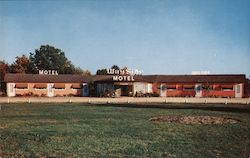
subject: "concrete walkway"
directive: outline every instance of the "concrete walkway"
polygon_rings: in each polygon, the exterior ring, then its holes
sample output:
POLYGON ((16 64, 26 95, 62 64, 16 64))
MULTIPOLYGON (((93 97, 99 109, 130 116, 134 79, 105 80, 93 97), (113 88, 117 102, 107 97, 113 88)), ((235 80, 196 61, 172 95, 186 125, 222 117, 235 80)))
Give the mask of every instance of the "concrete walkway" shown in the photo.
POLYGON ((85 97, 50 97, 52 98, 46 97, 0 97, 0 103, 68 103, 80 103, 101 104, 135 104, 166 103, 186 103, 215 104, 213 103, 220 104, 249 104, 250 106, 250 98, 192 98, 162 97, 139 98, 130 97, 110 98, 85 97))

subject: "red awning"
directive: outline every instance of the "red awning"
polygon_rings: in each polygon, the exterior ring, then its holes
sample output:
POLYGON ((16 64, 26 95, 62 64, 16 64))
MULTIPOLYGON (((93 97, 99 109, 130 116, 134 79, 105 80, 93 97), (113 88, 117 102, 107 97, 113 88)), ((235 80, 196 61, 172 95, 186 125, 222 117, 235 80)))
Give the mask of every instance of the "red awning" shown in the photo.
POLYGON ((166 88, 169 89, 176 89, 176 85, 166 85, 166 88))
POLYGON ((39 84, 35 84, 34 87, 35 88, 39 88, 37 89, 42 88, 47 88, 47 84, 43 83, 39 84))
POLYGON ((71 88, 76 89, 81 89, 82 88, 82 84, 80 83, 74 83, 76 84, 72 84, 71 88))
POLYGON ((233 85, 221 85, 221 88, 232 89, 233 89, 233 85))
POLYGON ((184 88, 193 89, 194 89, 195 86, 193 85, 184 85, 184 88))
POLYGON ((64 89, 65 88, 65 84, 57 83, 55 85, 54 83, 54 88, 59 89, 64 89))
POLYGON ((15 88, 28 88, 28 84, 26 83, 17 83, 16 85, 15 83, 15 88))

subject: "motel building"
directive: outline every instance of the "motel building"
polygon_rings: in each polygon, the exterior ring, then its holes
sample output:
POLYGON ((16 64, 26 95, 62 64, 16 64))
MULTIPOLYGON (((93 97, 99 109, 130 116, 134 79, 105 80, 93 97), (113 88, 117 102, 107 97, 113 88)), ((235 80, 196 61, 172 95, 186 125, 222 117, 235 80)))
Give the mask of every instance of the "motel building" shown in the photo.
POLYGON ((107 75, 94 75, 90 76, 74 75, 62 75, 55 73, 44 73, 40 74, 6 74, 5 79, 7 94, 8 97, 21 96, 38 96, 51 97, 74 96, 79 96, 86 97, 90 96, 89 89, 93 85, 96 96, 106 96, 103 94, 111 92, 114 94, 114 97, 129 96, 135 96, 138 94, 145 94, 145 96, 174 97, 211 97, 240 98, 244 97, 244 84, 246 79, 245 75, 237 74, 219 75, 221 74, 211 75, 139 75, 132 75, 125 73, 115 73, 107 75))
POLYGON ((6 86, 7 92, 7 96, 11 97, 16 96, 45 96, 49 97, 62 96, 88 96, 88 87, 89 77, 83 77, 79 75, 48 75, 28 74, 6 74, 5 77, 6 86))

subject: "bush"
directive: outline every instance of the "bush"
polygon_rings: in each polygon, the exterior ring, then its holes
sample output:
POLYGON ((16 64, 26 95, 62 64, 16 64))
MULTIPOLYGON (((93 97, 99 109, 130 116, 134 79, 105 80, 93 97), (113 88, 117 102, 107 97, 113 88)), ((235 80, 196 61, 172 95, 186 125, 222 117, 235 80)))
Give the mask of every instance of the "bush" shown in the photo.
POLYGON ((155 92, 151 95, 154 97, 158 97, 161 96, 157 93, 155 92))
POLYGON ((71 93, 67 95, 69 97, 78 96, 73 94, 73 93, 71 93))
POLYGON ((143 94, 140 90, 140 92, 136 92, 135 95, 135 97, 144 97, 144 92, 143 94))
POLYGON ((23 94, 23 96, 33 96, 34 95, 33 92, 30 92, 23 94))
POLYGON ((42 92, 41 97, 45 97, 47 95, 43 93, 42 92))
POLYGON ((4 96, 4 93, 0 91, 0 96, 4 96))

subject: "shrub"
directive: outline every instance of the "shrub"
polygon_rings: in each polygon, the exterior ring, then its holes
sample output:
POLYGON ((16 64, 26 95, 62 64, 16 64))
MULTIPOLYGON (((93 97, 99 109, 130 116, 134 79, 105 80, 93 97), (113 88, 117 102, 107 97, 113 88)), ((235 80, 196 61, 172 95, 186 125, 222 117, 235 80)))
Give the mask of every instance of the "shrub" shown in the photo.
POLYGON ((15 95, 18 97, 20 97, 24 95, 18 94, 15 95))
POLYGON ((29 92, 24 94, 22 95, 24 96, 33 96, 33 92, 29 92))
POLYGON ((67 95, 69 97, 78 96, 76 95, 72 93, 71 93, 67 95))
POLYGON ((43 93, 42 92, 41 97, 45 97, 47 95, 43 93))
POLYGON ((155 92, 151 95, 154 97, 158 97, 161 96, 157 93, 155 92))

